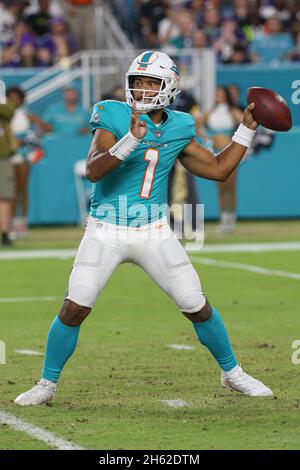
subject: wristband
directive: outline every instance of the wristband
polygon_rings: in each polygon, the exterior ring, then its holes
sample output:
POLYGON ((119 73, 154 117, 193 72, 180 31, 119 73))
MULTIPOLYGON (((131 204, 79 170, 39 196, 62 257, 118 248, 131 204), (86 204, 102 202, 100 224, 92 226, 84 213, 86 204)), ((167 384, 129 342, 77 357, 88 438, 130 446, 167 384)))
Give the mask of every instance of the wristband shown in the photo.
POLYGON ((117 158, 122 161, 126 159, 135 149, 138 146, 142 139, 138 139, 134 137, 130 130, 129 131, 120 141, 118 141, 109 151, 109 153, 117 158))
POLYGON ((254 137, 256 131, 249 128, 242 124, 241 123, 232 138, 232 141, 236 142, 245 147, 249 148, 251 144, 254 137))

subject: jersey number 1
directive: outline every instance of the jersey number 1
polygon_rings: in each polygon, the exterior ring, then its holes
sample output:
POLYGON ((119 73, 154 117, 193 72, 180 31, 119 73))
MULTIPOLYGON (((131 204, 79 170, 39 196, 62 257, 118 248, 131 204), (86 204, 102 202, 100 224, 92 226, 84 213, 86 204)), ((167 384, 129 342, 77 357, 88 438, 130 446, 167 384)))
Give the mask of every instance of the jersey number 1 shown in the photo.
POLYGON ((156 169, 159 157, 159 150, 150 148, 145 152, 144 156, 144 160, 147 160, 148 162, 144 175, 143 181, 140 193, 140 197, 148 199, 150 196, 154 179, 156 169))

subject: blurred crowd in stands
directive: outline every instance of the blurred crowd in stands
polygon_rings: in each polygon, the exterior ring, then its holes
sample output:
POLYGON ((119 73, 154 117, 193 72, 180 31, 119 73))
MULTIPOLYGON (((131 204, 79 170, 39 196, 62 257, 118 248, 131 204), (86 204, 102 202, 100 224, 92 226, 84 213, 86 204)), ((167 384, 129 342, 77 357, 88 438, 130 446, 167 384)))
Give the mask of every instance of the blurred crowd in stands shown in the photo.
POLYGON ((82 49, 91 49, 95 47, 95 7, 105 4, 112 8, 122 27, 137 48, 159 48, 170 54, 174 54, 182 48, 204 48, 211 47, 215 50, 219 63, 243 63, 252 62, 271 63, 300 60, 300 0, 144 0, 17 0, 0 0, 0 42, 2 66, 48 66, 63 61, 76 51, 82 49))
POLYGON ((0 35, 1 67, 43 67, 58 63, 63 65, 69 56, 81 49, 93 49, 95 45, 94 29, 94 0, 66 0, 62 1, 54 0, 0 0, 0 35))
POLYGON ((149 49, 158 48, 172 55, 182 48, 202 48, 211 47, 215 49, 219 63, 274 63, 284 61, 300 61, 300 0, 292 0, 185 0, 112 0, 116 14, 119 14, 119 18, 123 27, 129 34, 136 46, 149 49))

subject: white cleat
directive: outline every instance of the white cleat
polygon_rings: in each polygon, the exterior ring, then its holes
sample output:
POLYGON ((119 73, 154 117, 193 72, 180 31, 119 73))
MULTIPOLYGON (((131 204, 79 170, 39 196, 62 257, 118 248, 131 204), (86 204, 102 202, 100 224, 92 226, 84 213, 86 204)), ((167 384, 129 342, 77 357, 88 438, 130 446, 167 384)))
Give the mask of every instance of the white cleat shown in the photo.
POLYGON ((223 387, 233 390, 237 391, 245 395, 252 396, 273 396, 273 392, 259 380, 255 379, 243 371, 240 366, 236 366, 235 368, 228 372, 222 371, 221 378, 221 383, 223 387))
POLYGON ((50 381, 46 379, 41 379, 36 386, 26 392, 19 395, 14 401, 17 405, 22 406, 28 406, 45 404, 52 401, 54 398, 56 390, 56 383, 50 381))
POLYGON ((229 234, 233 233, 236 229, 236 225, 233 223, 220 223, 216 228, 216 233, 219 234, 229 234))

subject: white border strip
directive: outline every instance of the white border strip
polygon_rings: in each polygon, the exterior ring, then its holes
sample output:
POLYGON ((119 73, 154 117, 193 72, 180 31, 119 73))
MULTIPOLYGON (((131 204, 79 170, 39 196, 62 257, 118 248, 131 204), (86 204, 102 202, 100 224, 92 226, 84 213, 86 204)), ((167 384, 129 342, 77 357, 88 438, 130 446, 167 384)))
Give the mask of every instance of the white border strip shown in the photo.
POLYGON ((212 253, 237 253, 241 252, 254 253, 282 251, 300 251, 300 242, 278 242, 276 243, 256 243, 218 244, 207 244, 202 248, 200 244, 194 243, 186 243, 185 248, 187 252, 212 253))
POLYGON ((28 423, 20 419, 9 413, 0 410, 0 424, 5 424, 11 427, 12 429, 24 432, 24 433, 49 445, 59 450, 85 450, 84 448, 56 436, 50 432, 46 431, 43 429, 28 423))
POLYGON ((184 400, 178 399, 174 399, 172 400, 161 400, 161 402, 170 407, 175 408, 179 408, 192 406, 192 403, 185 402, 184 400))
POLYGON ((10 251, 0 252, 0 260, 6 260, 37 259, 42 259, 42 258, 46 259, 50 258, 59 259, 66 259, 73 258, 76 253, 75 249, 51 249, 47 250, 30 250, 10 251))
POLYGON ((195 350, 196 348, 197 347, 181 344, 169 344, 168 347, 175 350, 195 350))
POLYGON ((247 264, 243 263, 232 262, 217 260, 209 258, 192 256, 191 260, 196 263, 225 268, 236 269, 266 275, 274 276, 283 277, 296 280, 300 280, 300 273, 294 273, 285 271, 269 269, 254 265, 247 264))
POLYGON ((44 296, 42 297, 0 297, 0 303, 14 303, 33 302, 42 302, 46 301, 53 302, 62 299, 62 297, 50 296, 44 296))
POLYGON ((16 349, 13 351, 17 354, 26 355, 38 356, 42 356, 44 355, 40 352, 32 350, 20 349, 16 349))

